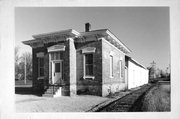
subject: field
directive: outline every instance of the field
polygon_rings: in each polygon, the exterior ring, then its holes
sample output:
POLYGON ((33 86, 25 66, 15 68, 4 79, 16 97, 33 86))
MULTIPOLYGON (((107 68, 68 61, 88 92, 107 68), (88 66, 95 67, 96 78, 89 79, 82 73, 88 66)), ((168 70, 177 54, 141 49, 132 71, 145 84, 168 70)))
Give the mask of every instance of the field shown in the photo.
POLYGON ((154 87, 148 92, 147 93, 144 97, 142 101, 142 108, 141 106, 142 110, 141 108, 142 111, 159 112, 169 111, 171 110, 170 105, 170 85, 169 83, 165 83, 161 84, 160 82, 160 84, 154 87))

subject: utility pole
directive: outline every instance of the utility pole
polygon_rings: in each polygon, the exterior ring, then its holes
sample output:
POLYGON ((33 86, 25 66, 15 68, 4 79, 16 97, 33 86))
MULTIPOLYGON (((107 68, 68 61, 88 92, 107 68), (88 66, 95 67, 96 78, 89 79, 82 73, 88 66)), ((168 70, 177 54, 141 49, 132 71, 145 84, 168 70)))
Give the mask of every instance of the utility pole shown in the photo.
POLYGON ((25 63, 24 67, 25 71, 24 70, 25 73, 24 78, 24 82, 26 85, 26 55, 25 57, 25 63))

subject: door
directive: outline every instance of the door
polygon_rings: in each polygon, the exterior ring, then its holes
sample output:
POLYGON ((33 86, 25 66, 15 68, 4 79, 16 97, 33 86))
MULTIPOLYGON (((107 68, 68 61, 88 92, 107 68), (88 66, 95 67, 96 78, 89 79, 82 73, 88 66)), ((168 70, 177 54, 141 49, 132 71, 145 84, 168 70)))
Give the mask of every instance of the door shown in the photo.
POLYGON ((52 83, 55 84, 60 84, 60 83, 62 79, 62 62, 60 61, 53 61, 52 64, 52 83))

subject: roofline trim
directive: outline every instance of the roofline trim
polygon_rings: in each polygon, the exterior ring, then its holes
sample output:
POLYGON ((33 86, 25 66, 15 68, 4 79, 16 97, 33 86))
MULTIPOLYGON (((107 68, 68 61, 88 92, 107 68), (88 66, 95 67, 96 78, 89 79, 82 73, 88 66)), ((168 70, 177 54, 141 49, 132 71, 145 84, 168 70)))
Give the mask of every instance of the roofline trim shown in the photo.
POLYGON ((53 32, 44 33, 35 35, 32 35, 33 38, 39 38, 48 37, 50 35, 57 35, 60 34, 58 35, 62 34, 66 34, 71 33, 76 36, 77 35, 81 34, 75 30, 71 29, 67 29, 69 30, 64 30, 53 32))
POLYGON ((126 49, 130 54, 132 52, 129 48, 118 39, 111 31, 107 29, 106 33, 114 39, 119 43, 126 48, 126 49))
POLYGON ((140 63, 138 62, 134 59, 129 56, 126 55, 125 57, 127 57, 134 62, 139 65, 143 68, 147 70, 149 70, 147 68, 140 63))
POLYGON ((125 48, 125 50, 129 53, 133 52, 124 44, 123 43, 123 42, 118 39, 109 29, 98 29, 100 30, 95 30, 87 32, 81 32, 79 36, 89 36, 93 34, 102 34, 102 36, 108 35, 109 36, 116 41, 118 42, 116 43, 118 43, 125 48))

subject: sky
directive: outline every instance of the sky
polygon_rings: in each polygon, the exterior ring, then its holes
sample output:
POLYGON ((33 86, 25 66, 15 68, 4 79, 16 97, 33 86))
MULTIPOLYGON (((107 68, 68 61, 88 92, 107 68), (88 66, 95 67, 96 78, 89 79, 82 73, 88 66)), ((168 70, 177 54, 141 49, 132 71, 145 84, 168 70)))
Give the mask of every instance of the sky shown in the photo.
POLYGON ((15 45, 19 47, 19 55, 26 51, 30 52, 32 51, 31 47, 26 45, 22 44, 22 41, 31 40, 33 35, 63 30, 69 29, 73 29, 79 32, 85 32, 85 23, 89 22, 91 25, 91 30, 104 29, 108 29, 119 39, 130 49, 132 50, 131 57, 146 67, 148 67, 152 61, 156 61, 156 67, 165 70, 169 66, 170 62, 170 46, 169 9, 168 7, 16 7, 15 10, 15 45))

